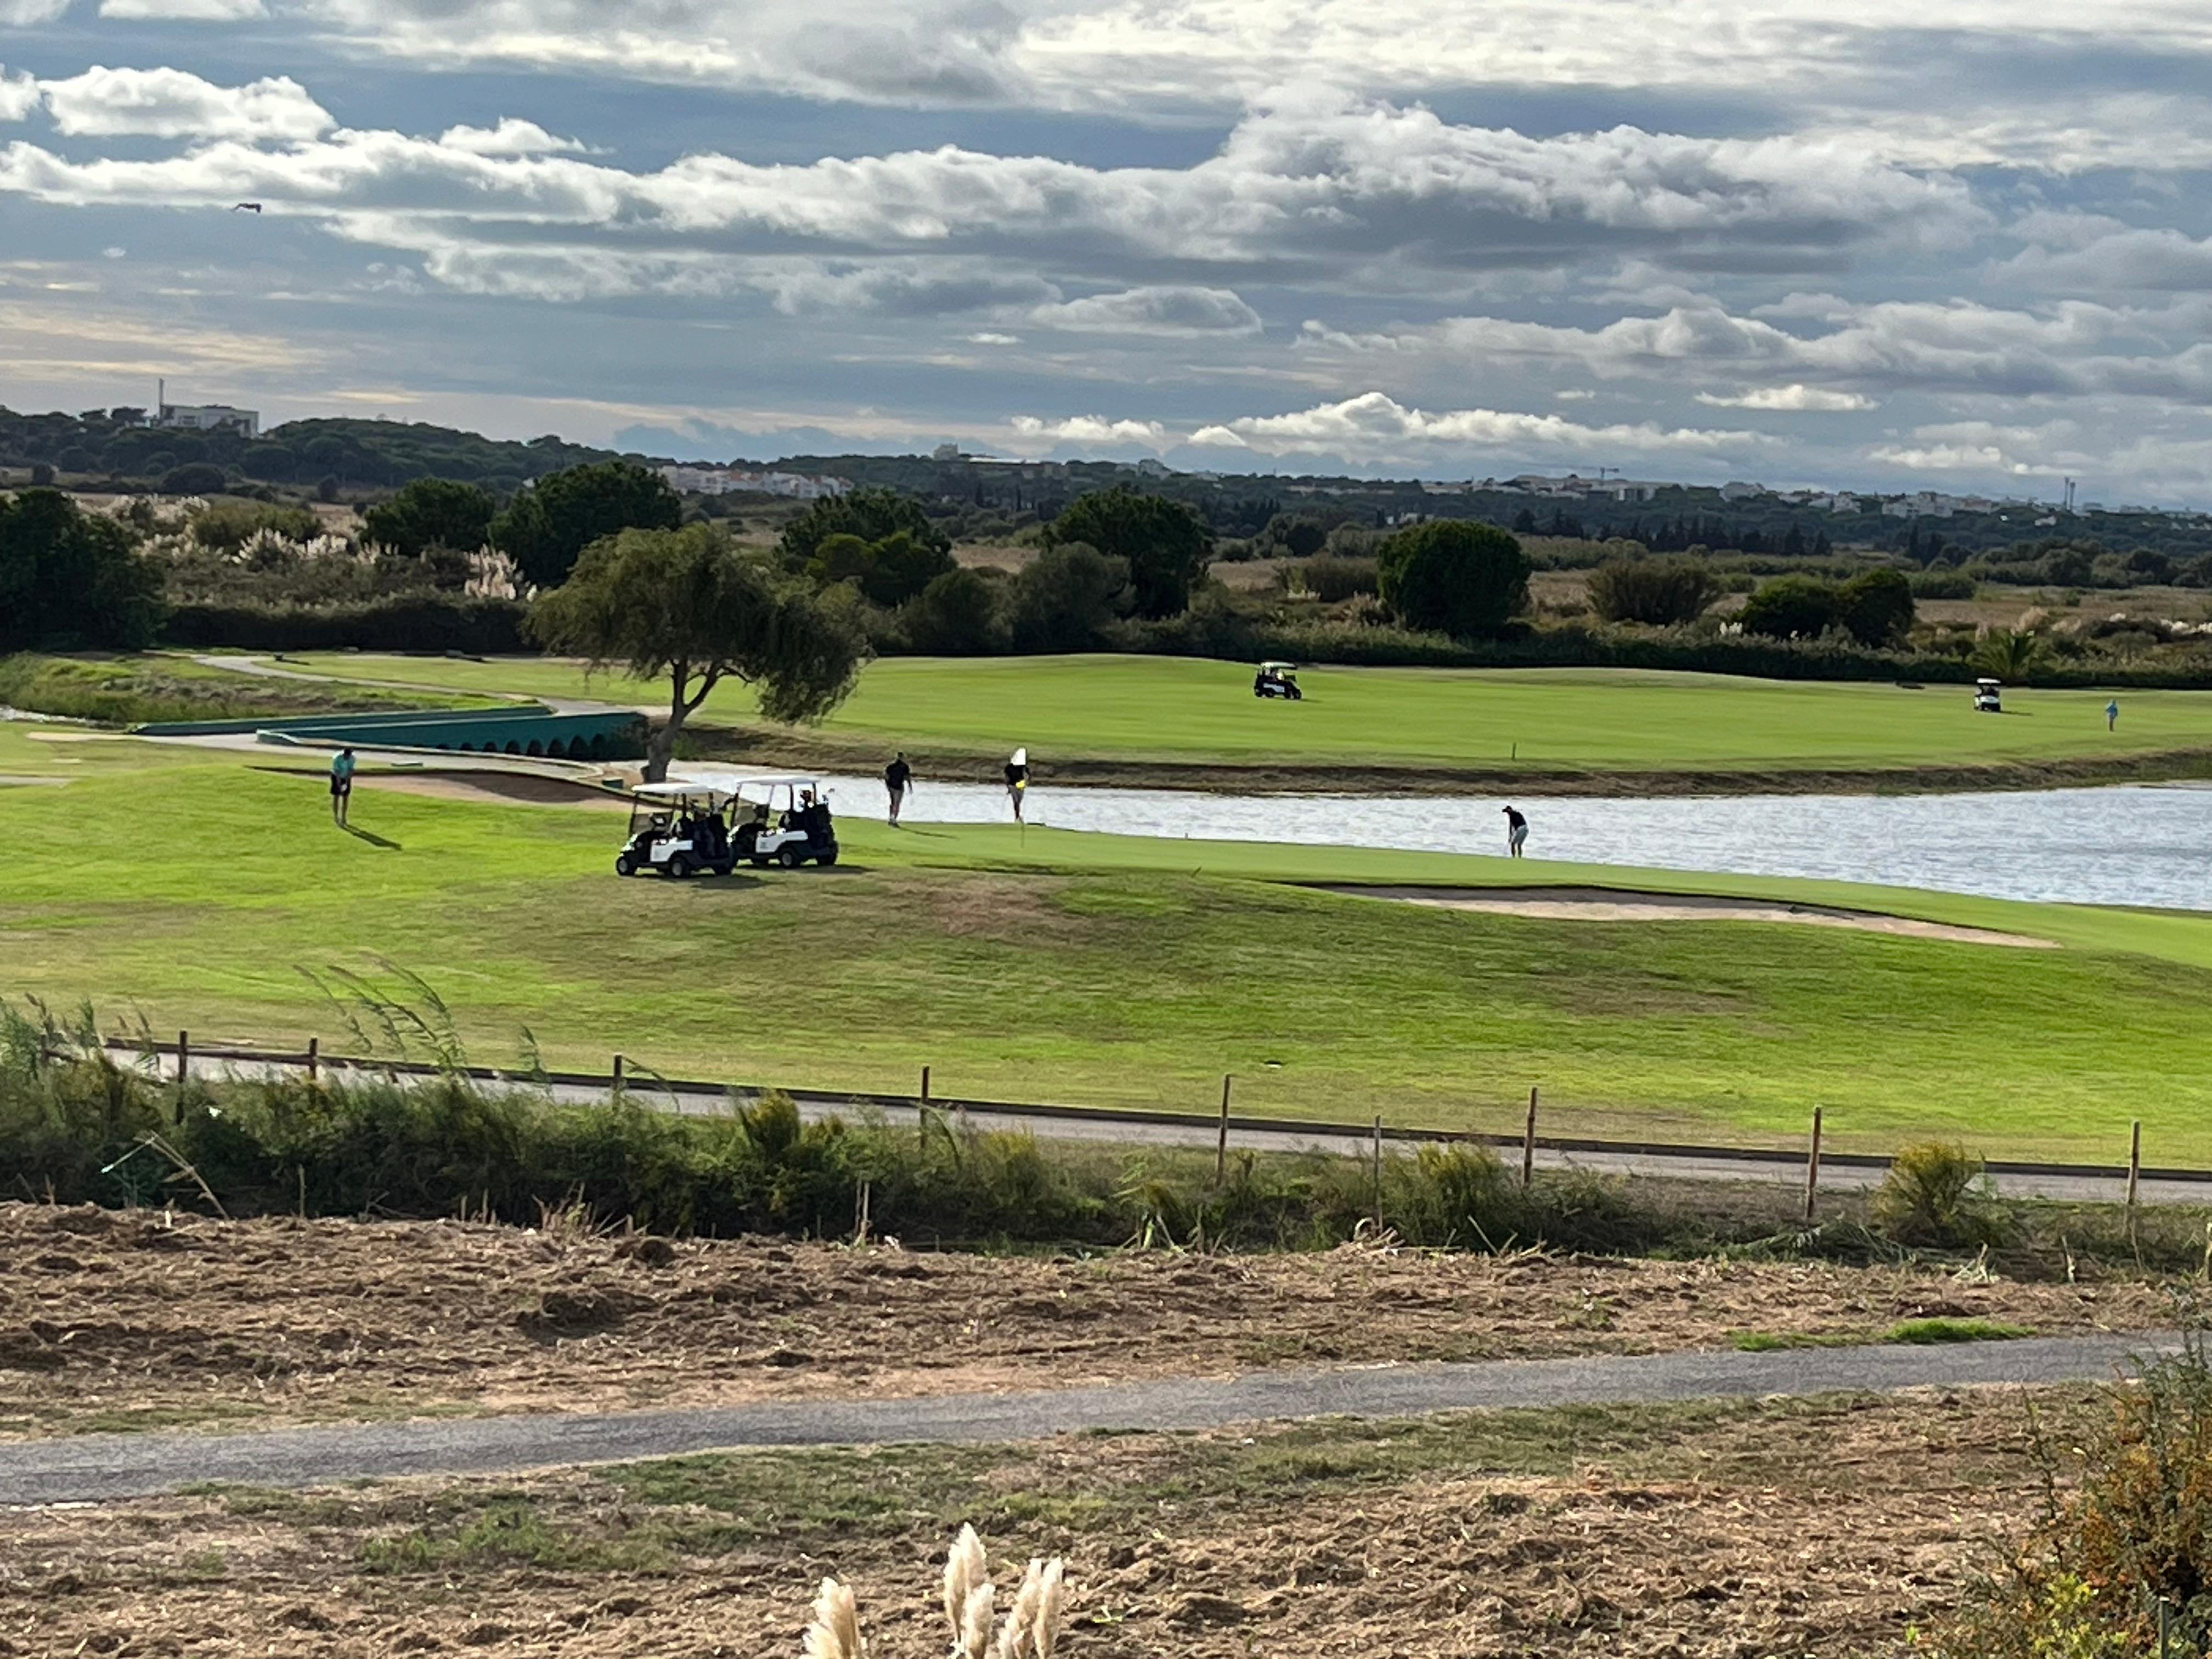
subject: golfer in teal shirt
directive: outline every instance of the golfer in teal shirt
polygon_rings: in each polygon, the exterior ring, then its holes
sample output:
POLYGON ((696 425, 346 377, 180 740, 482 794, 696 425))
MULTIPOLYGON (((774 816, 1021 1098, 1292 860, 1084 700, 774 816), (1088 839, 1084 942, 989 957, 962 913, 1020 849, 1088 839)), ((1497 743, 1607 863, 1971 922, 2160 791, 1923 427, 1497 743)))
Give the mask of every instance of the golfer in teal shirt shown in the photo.
POLYGON ((349 747, 341 750, 331 760, 330 772, 330 789, 334 823, 342 827, 346 825, 353 778, 356 763, 354 751, 349 747))

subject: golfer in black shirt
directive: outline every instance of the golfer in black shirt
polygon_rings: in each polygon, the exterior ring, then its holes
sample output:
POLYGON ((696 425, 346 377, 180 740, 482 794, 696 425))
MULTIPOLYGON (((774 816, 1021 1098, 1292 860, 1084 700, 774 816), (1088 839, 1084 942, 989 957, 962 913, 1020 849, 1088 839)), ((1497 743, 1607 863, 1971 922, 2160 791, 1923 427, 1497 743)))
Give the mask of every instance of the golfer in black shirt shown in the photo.
POLYGON ((891 827, 898 827, 903 798, 910 787, 912 769, 902 750, 885 769, 884 775, 889 798, 889 823, 891 827))
POLYGON ((1528 833, 1528 823, 1526 817, 1510 804, 1503 809, 1507 821, 1507 831, 1510 856, 1516 859, 1523 856, 1523 848, 1528 833))

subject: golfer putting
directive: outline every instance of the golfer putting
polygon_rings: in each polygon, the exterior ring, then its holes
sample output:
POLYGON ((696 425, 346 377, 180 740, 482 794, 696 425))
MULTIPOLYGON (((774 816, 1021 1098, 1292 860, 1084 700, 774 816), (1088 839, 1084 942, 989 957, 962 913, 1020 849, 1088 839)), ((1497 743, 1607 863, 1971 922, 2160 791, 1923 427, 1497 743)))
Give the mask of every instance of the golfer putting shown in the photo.
POLYGON ((1510 857, 1518 859, 1523 856, 1523 849, 1528 834, 1528 820, 1514 806, 1508 805, 1503 810, 1506 821, 1507 840, 1510 857))

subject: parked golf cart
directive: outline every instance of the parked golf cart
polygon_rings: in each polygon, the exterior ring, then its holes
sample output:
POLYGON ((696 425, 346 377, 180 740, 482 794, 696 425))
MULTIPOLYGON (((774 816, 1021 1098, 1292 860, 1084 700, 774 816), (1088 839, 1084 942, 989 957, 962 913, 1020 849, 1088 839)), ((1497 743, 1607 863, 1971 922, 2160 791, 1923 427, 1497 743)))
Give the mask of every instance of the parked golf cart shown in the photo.
POLYGON ((2002 714, 2001 697, 2002 684, 1997 678, 1985 677, 1977 679, 1973 706, 1976 711, 1994 714, 2002 714))
POLYGON ((1297 665, 1286 662, 1267 661, 1259 665, 1253 685, 1254 695, 1257 697, 1301 700, 1303 695, 1296 679, 1297 665))
POLYGON ((757 866, 775 863, 792 869, 811 861, 825 867, 836 863, 839 849, 826 791, 819 779, 800 775, 745 778, 737 784, 733 854, 757 866))
POLYGON ((704 872, 729 874, 735 859, 730 828, 723 812, 738 799, 729 791, 702 785, 665 782, 641 785, 631 793, 632 807, 628 837, 615 862, 617 875, 629 877, 652 871, 680 879, 704 872))

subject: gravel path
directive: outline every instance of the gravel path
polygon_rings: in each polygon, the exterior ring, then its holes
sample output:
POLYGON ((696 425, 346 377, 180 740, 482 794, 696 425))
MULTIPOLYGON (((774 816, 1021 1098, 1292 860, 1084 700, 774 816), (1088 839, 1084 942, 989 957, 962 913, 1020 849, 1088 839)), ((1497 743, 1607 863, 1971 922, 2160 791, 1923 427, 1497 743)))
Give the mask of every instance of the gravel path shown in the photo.
POLYGON ((1083 1430, 1182 1430, 1340 1414, 1385 1418, 1439 1411, 1692 1400, 2106 1380, 2138 1355, 2172 1350, 2179 1339, 2155 1334, 2019 1340, 1945 1346, 1880 1346, 1272 1371, 1225 1379, 1182 1380, 1058 1391, 764 1404, 721 1409, 529 1416, 289 1430, 244 1434, 103 1435, 0 1444, 0 1505, 95 1502, 158 1493, 201 1481, 296 1488, 353 1479, 489 1474, 744 1448, 880 1443, 1012 1442, 1083 1430))

